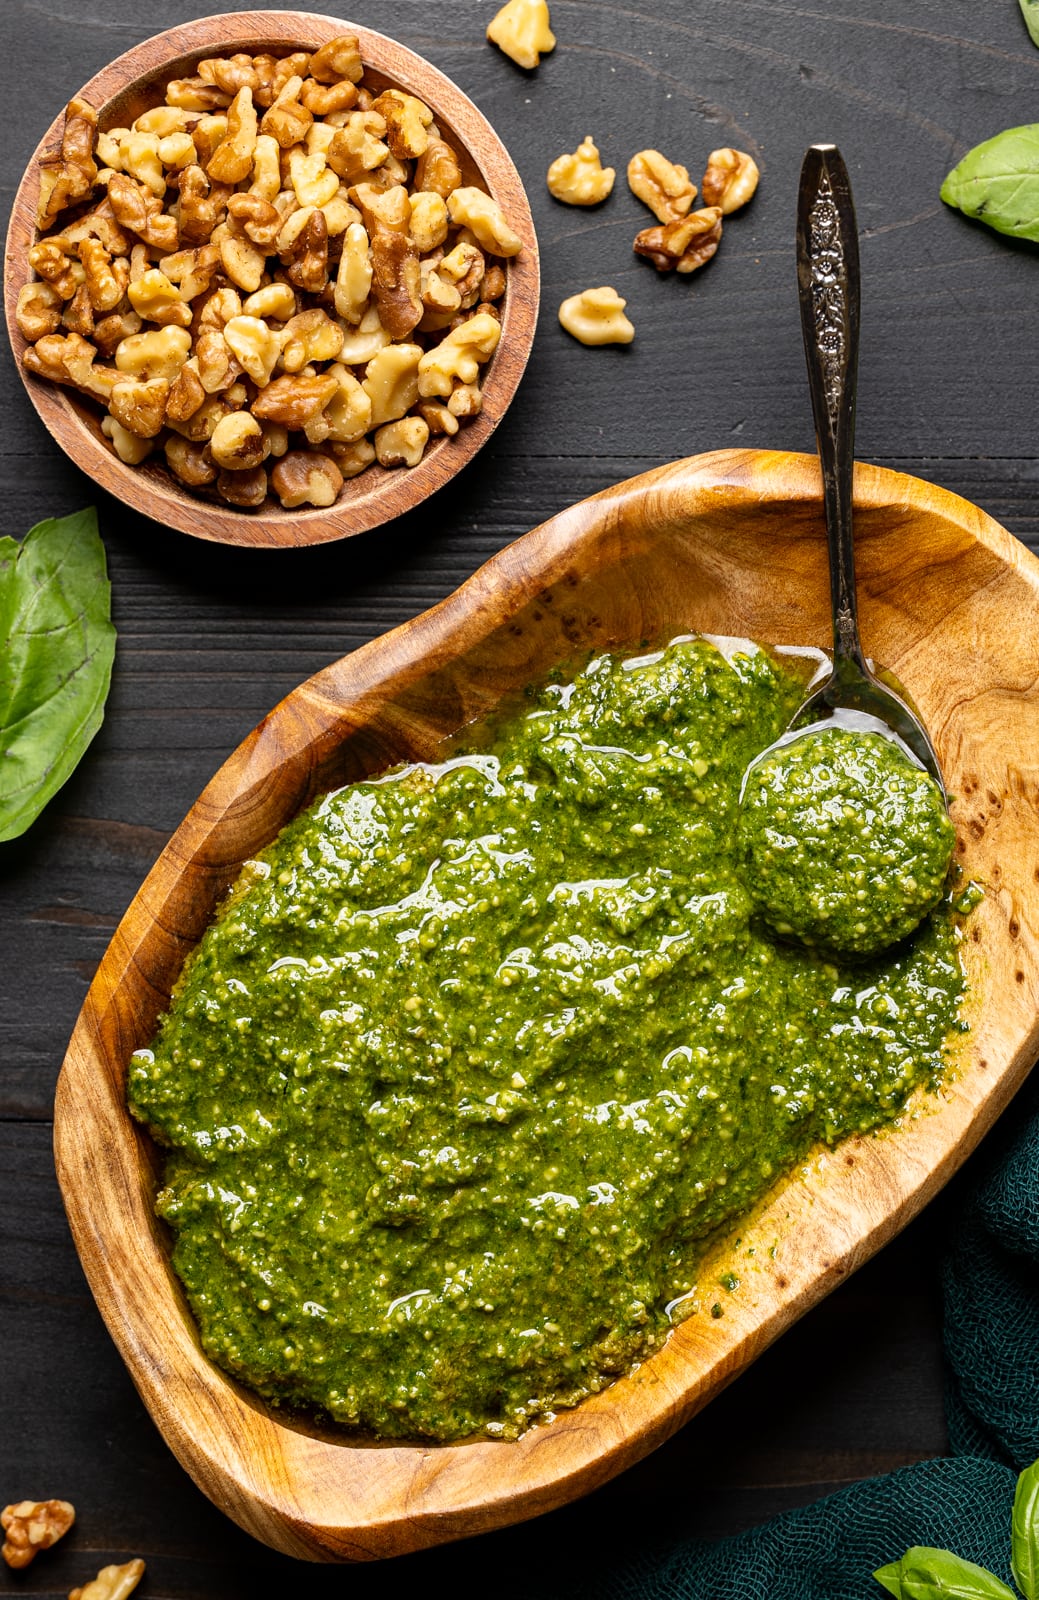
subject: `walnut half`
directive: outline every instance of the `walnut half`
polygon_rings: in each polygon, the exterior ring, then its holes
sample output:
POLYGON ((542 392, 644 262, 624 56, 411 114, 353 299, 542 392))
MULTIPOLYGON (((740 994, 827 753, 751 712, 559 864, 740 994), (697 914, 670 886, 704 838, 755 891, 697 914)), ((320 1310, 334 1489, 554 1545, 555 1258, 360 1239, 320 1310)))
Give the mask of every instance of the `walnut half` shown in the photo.
POLYGON ((756 162, 747 154, 726 146, 710 154, 702 186, 703 199, 706 205, 719 207, 724 215, 728 215, 748 203, 756 191, 760 175, 756 162))
POLYGON ((633 193, 646 204, 661 223, 674 222, 687 215, 697 194, 696 186, 691 181, 686 167, 671 162, 656 149, 644 149, 632 157, 628 164, 627 173, 629 185, 633 193))

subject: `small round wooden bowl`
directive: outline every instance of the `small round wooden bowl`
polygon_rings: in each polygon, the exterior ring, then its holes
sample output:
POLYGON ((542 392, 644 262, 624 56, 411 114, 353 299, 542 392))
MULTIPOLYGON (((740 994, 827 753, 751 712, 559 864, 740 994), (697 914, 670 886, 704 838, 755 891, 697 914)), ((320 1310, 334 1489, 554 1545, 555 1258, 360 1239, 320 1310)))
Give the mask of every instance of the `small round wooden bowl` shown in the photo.
POLYGON ((221 769, 176 832, 120 924, 89 992, 60 1076, 55 1113, 56 1165, 74 1237, 95 1298, 144 1400, 176 1456, 212 1499, 253 1535, 297 1557, 348 1561, 397 1554, 534 1516, 592 1489, 658 1445, 912 1217, 955 1171, 1027 1074, 1039 1043, 1039 809, 1034 756, 1039 740, 1039 563, 987 515, 953 495, 897 473, 858 466, 855 477, 859 589, 865 647, 905 683, 935 739, 953 803, 960 862, 987 890, 965 937, 971 1030, 940 1095, 923 1098, 895 1131, 817 1153, 739 1229, 738 1289, 722 1296, 713 1285, 734 1262, 732 1240, 702 1266, 703 1304, 640 1369, 511 1444, 481 1440, 449 1446, 372 1444, 271 1410, 206 1360, 169 1260, 169 1242, 152 1209, 161 1158, 125 1106, 128 1056, 149 1041, 180 969, 240 866, 317 794, 405 759, 434 756, 439 742, 557 664, 589 648, 631 647, 694 630, 793 645, 829 645, 829 597, 818 461, 807 456, 725 450, 658 469, 577 505, 501 552, 443 604, 322 671, 282 701, 221 769))
POLYGON ((14 318, 19 290, 32 276, 26 254, 39 235, 36 222, 41 156, 59 145, 64 121, 62 108, 34 153, 15 197, 6 243, 4 296, 9 337, 28 396, 56 442, 88 476, 122 501, 154 520, 206 540, 258 547, 300 546, 337 540, 383 524, 424 501, 469 462, 501 421, 523 375, 534 337, 539 299, 539 258, 532 217, 521 179, 501 139, 471 100, 432 64, 388 37, 348 22, 303 11, 246 11, 197 19, 158 35, 123 54, 83 86, 78 94, 99 109, 101 128, 123 126, 160 101, 168 80, 193 75, 199 59, 242 52, 283 55, 299 49, 312 50, 340 34, 358 36, 367 81, 374 87, 402 87, 428 103, 443 134, 458 154, 464 183, 482 187, 498 201, 525 248, 507 263, 501 342, 485 372, 482 411, 454 436, 433 440, 417 468, 386 470, 376 464, 345 484, 333 508, 285 510, 272 495, 255 511, 243 511, 195 496, 175 480, 158 457, 132 468, 115 457, 101 431, 102 406, 74 390, 31 375, 21 363, 26 344, 14 318))

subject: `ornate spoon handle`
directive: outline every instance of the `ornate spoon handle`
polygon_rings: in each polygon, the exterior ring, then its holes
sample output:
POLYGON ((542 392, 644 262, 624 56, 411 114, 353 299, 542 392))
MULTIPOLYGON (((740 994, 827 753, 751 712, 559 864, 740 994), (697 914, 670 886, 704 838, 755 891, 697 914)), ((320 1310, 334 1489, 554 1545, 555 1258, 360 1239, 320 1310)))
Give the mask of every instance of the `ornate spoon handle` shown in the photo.
POLYGON ((852 488, 860 295, 860 279, 856 222, 846 166, 836 145, 812 145, 806 152, 800 177, 797 218, 797 268, 803 336, 822 475, 829 550, 834 637, 834 678, 839 680, 847 667, 867 672, 858 633, 853 550, 852 488))

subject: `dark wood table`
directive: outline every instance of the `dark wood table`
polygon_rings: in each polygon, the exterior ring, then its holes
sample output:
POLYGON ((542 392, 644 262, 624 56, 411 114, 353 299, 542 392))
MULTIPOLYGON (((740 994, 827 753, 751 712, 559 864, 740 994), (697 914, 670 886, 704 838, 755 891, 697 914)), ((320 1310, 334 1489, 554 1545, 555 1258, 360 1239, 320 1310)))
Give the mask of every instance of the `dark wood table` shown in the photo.
MULTIPOLYGON (((528 185, 543 253, 543 319, 528 374, 508 418, 475 463, 422 510, 370 535, 310 551, 253 553, 205 545, 147 522, 99 494, 52 444, 29 406, 9 358, 0 368, 4 531, 20 535, 39 519, 98 501, 120 641, 106 723, 76 774, 25 838, 0 847, 0 1142, 0 1499, 64 1496, 79 1510, 75 1534, 23 1576, 2 1572, 0 1589, 59 1597, 110 1560, 147 1559, 142 1595, 237 1600, 264 1594, 402 1595, 439 1578, 464 1590, 490 1583, 504 1596, 542 1595, 664 1540, 728 1534, 838 1486, 944 1450, 938 1261, 956 1209, 949 1191, 892 1246, 795 1328, 739 1382, 654 1456, 584 1502, 528 1525, 375 1568, 306 1570, 252 1542, 193 1489, 145 1414, 94 1308, 68 1234, 51 1162, 51 1099, 65 1044, 98 958, 140 879, 207 778, 264 712, 303 677, 440 599, 498 548, 576 499, 667 459, 732 444, 812 448, 795 294, 792 238, 797 172, 806 142, 837 140, 851 168, 861 228, 864 287, 859 456, 933 480, 979 503, 1025 541, 1039 546, 1035 407, 1037 259, 942 207, 937 190, 948 167, 975 141, 1035 117, 1039 61, 1012 0, 643 0, 640 6, 553 0, 558 49, 530 76, 483 42, 495 0, 370 0, 359 19, 427 55, 472 95, 506 140, 528 185), (658 146, 699 174, 710 149, 729 143, 756 153, 764 176, 751 210, 732 219, 717 260, 692 278, 662 278, 631 254, 631 237, 648 219, 623 182, 623 167, 636 148, 658 146), (585 350, 560 331, 554 311, 565 294, 605 281, 621 290, 638 332, 631 349, 585 350), (543 182, 549 160, 591 131, 620 176, 607 206, 584 213, 552 202, 543 182)), ((211 9, 188 0, 85 0, 60 7, 4 0, 2 188, 8 203, 34 143, 59 106, 106 61, 155 31, 211 9)))

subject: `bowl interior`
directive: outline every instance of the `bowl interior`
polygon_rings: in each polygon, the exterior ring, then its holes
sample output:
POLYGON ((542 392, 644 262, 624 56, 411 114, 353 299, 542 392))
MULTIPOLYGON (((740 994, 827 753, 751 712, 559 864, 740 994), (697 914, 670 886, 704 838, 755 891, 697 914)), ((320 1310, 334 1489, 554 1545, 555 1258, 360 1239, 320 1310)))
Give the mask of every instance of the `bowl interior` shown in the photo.
POLYGON ((26 253, 40 235, 35 222, 41 155, 59 145, 65 114, 57 116, 33 156, 17 194, 8 233, 5 262, 5 300, 9 337, 30 399, 53 436, 74 461, 113 494, 157 520, 199 537, 250 545, 294 545, 325 542, 375 527, 423 501, 470 460, 503 416, 522 376, 533 340, 538 304, 538 254, 530 208, 515 166, 489 122, 461 90, 423 58, 381 34, 329 18, 302 12, 249 12, 203 18, 157 36, 120 57, 78 92, 98 109, 101 129, 128 126, 145 110, 161 101, 170 80, 194 75, 199 61, 215 55, 312 50, 343 32, 357 33, 370 87, 404 87, 430 104, 438 127, 458 155, 463 181, 493 194, 524 241, 524 251, 507 263, 501 344, 485 370, 482 411, 454 436, 432 439, 418 468, 387 470, 375 462, 357 478, 346 480, 335 507, 284 509, 270 493, 261 507, 247 511, 191 494, 154 457, 133 468, 115 458, 101 430, 102 405, 75 390, 33 377, 20 365, 26 344, 13 316, 19 289, 31 276, 26 253))
MULTIPOLYGON (((536 1514, 595 1486, 665 1438, 801 1314, 912 1217, 966 1156, 1028 1071, 1039 1036, 1039 817, 1026 764, 1039 741, 1039 565, 987 516, 943 491, 881 469, 857 468, 858 576, 866 650, 906 684, 935 740, 950 789, 961 864, 987 891, 965 939, 971 1029, 950 1079, 893 1133, 818 1153, 739 1230, 762 1244, 720 1320, 695 1314, 636 1372, 508 1446, 484 1440, 455 1446, 365 1445, 274 1413, 238 1388, 204 1358, 168 1263, 166 1239, 152 1212, 157 1157, 124 1106, 126 1060, 150 1036, 185 957, 239 867, 320 791, 435 750, 437 743, 559 663, 595 648, 637 646, 690 631, 743 635, 781 645, 826 645, 830 628, 818 469, 814 459, 759 452, 720 452, 652 472, 576 506, 501 553, 444 604, 307 681, 276 709, 221 769, 178 830, 122 921, 89 994, 61 1074, 56 1112, 57 1166, 75 1238, 102 1314, 167 1441, 203 1488, 252 1533, 292 1553, 339 1560, 398 1553, 536 1514)), ((728 1242, 702 1267, 705 1280, 725 1267, 728 1242)))

